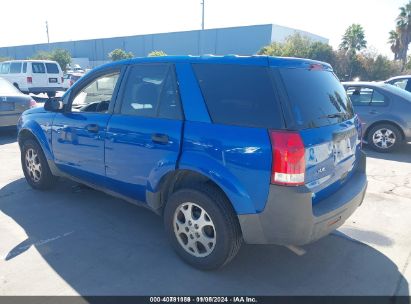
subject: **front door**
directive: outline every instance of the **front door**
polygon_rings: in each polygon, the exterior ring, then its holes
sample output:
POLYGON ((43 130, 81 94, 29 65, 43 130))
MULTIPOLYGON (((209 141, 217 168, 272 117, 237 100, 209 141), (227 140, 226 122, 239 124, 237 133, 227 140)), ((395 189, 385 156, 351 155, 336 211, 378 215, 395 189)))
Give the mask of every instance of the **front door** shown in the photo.
POLYGON ((104 140, 106 133, 107 124, 113 110, 120 70, 108 70, 97 75, 91 78, 85 79, 71 92, 67 102, 67 108, 64 113, 58 113, 55 118, 53 124, 52 144, 56 165, 64 172, 83 181, 97 185, 103 185, 105 180, 104 149, 104 140))
POLYGON ((153 191, 160 178, 170 171, 175 170, 180 149, 183 118, 175 77, 173 65, 163 64, 138 64, 130 67, 119 95, 119 101, 115 113, 111 118, 107 128, 105 149, 107 186, 114 191, 138 201, 145 202, 147 192, 153 191))

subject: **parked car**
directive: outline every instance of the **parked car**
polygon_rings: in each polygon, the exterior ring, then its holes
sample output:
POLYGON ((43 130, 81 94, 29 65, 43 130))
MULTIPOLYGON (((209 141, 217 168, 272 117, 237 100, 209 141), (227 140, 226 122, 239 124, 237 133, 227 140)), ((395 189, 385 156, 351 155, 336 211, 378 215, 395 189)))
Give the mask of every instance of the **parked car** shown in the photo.
POLYGON ((373 149, 379 152, 390 152, 396 149, 404 142, 411 141, 411 93, 389 84, 385 84, 381 82, 349 82, 343 83, 351 100, 356 112, 359 116, 363 124, 364 141, 373 149))
POLYGON ((63 88, 66 90, 71 87, 74 83, 84 75, 83 73, 68 73, 63 76, 63 88))
POLYGON ((28 109, 36 106, 36 102, 29 96, 22 93, 17 89, 8 81, 0 77, 0 127, 16 126, 21 113, 28 109))
POLYGON ((61 68, 57 62, 46 60, 13 60, 11 61, 7 61, 0 63, 0 76, 8 80, 17 88, 22 92, 27 94, 32 93, 36 94, 45 93, 50 97, 54 97, 57 91, 62 91, 63 75, 61 68))
POLYGON ((385 83, 393 85, 405 90, 409 92, 411 92, 411 81, 408 81, 411 79, 411 75, 401 75, 403 76, 399 76, 393 77, 385 81, 385 83))
POLYGON ((20 121, 18 139, 24 173, 28 183, 35 189, 49 189, 56 181, 56 176, 66 176, 76 181, 144 206, 163 216, 166 233, 178 254, 187 262, 201 269, 214 269, 225 265, 237 254, 243 240, 250 244, 304 245, 323 237, 342 225, 362 202, 366 190, 365 157, 361 149, 360 124, 344 89, 328 64, 302 59, 259 56, 245 57, 231 56, 179 57, 165 56, 127 60, 104 65, 85 75, 68 90, 61 101, 53 100, 47 101, 44 108, 26 111, 20 121))
POLYGON ((78 64, 74 64, 73 66, 69 65, 67 67, 67 73, 85 73, 85 70, 78 64))

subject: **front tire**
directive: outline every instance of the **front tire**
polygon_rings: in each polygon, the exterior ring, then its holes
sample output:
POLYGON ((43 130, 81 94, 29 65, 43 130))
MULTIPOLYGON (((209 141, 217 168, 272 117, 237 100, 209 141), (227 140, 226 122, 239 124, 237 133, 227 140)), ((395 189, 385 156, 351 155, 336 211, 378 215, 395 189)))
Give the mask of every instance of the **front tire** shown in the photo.
POLYGON ((46 159, 42 150, 40 146, 36 141, 31 139, 27 139, 22 143, 21 154, 21 162, 23 171, 26 179, 30 186, 35 189, 40 190, 46 190, 51 188, 54 186, 57 179, 51 172, 46 159))
POLYGON ((368 133, 367 141, 370 147, 374 150, 378 152, 386 153, 391 152, 395 150, 400 146, 402 137, 400 130, 396 127, 390 124, 378 124, 371 129, 368 133))
POLYGON ((182 259, 189 264, 199 269, 206 270, 218 269, 230 262, 236 255, 241 247, 242 241, 241 230, 233 209, 227 199, 214 187, 206 185, 196 187, 181 189, 171 195, 165 208, 164 215, 164 221, 166 232, 175 250, 182 259))

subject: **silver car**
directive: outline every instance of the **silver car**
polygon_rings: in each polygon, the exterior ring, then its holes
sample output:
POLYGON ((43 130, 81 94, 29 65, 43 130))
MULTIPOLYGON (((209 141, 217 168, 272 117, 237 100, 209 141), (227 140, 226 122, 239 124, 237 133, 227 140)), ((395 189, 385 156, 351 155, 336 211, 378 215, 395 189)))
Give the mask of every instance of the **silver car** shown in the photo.
POLYGON ((4 127, 13 126, 17 125, 18 120, 20 116, 24 111, 28 109, 36 106, 36 102, 32 98, 31 96, 22 93, 14 86, 10 82, 3 78, 0 78, 0 127, 4 127))
POLYGON ((411 93, 390 84, 379 82, 345 82, 343 84, 351 100, 355 110, 362 122, 363 130, 363 140, 373 149, 379 152, 391 152, 401 145, 401 143, 411 141, 411 93))

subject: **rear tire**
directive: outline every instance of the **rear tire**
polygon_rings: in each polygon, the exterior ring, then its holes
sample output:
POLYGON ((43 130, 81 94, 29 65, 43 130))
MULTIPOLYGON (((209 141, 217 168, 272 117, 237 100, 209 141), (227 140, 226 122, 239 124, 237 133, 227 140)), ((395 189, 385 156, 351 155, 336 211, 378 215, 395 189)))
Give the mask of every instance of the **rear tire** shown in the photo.
POLYGON ((30 186, 35 189, 40 190, 46 190, 52 188, 55 184, 58 178, 52 174, 48 165, 47 161, 41 148, 39 144, 35 140, 31 139, 27 139, 22 143, 21 154, 21 162, 23 171, 26 179, 30 186))
POLYGON ((382 123, 372 127, 368 133, 367 138, 368 145, 374 150, 378 152, 387 153, 391 152, 397 149, 400 145, 402 140, 402 136, 400 130, 396 126, 389 124, 382 123))
POLYGON ((199 269, 206 270, 218 269, 230 262, 237 255, 242 243, 242 239, 241 230, 235 213, 229 201, 215 187, 206 185, 201 185, 190 188, 181 189, 172 194, 168 200, 164 213, 164 223, 167 234, 174 248, 179 256, 187 263, 199 269))

